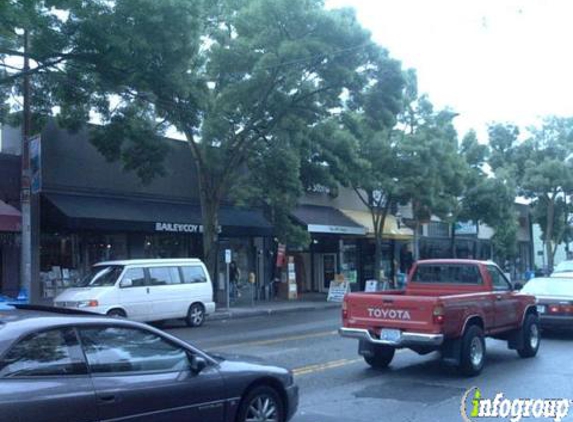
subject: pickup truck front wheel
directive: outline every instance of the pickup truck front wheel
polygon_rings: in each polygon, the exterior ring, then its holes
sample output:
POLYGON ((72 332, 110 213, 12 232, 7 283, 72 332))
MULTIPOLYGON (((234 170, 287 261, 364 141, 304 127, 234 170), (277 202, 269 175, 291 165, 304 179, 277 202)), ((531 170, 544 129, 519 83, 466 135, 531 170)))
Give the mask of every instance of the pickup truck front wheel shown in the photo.
POLYGON ((395 352, 395 348, 390 346, 378 345, 372 348, 372 353, 369 355, 364 355, 364 359, 366 363, 375 369, 383 369, 388 367, 392 360, 394 356, 395 352))
POLYGON ((462 341, 460 365, 460 370, 463 375, 470 376, 478 375, 482 370, 484 366, 486 353, 485 341, 483 331, 478 325, 473 325, 468 327, 463 336, 462 341))
POLYGON ((538 317, 533 314, 529 314, 526 318, 523 325, 522 329, 521 329, 523 337, 523 347, 517 350, 520 357, 525 358, 530 358, 536 356, 538 350, 540 345, 540 332, 538 322, 538 317))

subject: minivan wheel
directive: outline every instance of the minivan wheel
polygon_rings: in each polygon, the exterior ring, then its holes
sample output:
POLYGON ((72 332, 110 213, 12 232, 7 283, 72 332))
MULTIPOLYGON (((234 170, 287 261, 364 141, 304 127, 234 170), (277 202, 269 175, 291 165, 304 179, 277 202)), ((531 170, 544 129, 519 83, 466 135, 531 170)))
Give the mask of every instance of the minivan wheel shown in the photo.
POLYGON ((470 325, 464 334, 462 340, 462 346, 460 364, 460 370, 463 375, 470 376, 478 375, 482 371, 485 362, 486 352, 485 341, 483 331, 478 325, 470 325))
POLYGON ((200 304, 197 303, 190 306, 186 319, 186 322, 189 327, 197 327, 201 326, 204 322, 205 318, 205 312, 204 307, 200 304))
POLYGON ((285 405, 276 390, 268 386, 260 386, 249 391, 242 401, 239 409, 237 422, 284 422, 286 417, 285 410, 285 405))
POLYGON ((118 318, 124 318, 127 316, 125 312, 123 310, 119 309, 111 309, 111 310, 107 312, 107 316, 118 318))

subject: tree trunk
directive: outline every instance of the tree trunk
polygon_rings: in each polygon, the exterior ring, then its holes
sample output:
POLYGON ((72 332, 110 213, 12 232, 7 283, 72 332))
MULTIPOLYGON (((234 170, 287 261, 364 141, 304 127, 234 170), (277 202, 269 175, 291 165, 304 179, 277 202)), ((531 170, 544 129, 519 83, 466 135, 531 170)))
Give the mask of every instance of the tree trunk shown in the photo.
POLYGON ((415 262, 419 260, 420 259, 419 242, 419 237, 420 223, 418 219, 415 219, 414 230, 414 238, 413 257, 415 262))
POLYGON ((451 257, 455 259, 456 257, 457 259, 456 242, 456 226, 455 222, 451 224, 451 257))
POLYGON ((375 279, 381 282, 381 273, 382 267, 381 269, 382 247, 382 241, 381 237, 378 232, 375 235, 375 255, 374 260, 375 258, 374 267, 374 273, 375 279))
POLYGON ((204 262, 210 274, 213 286, 214 296, 217 289, 217 278, 216 269, 217 265, 218 245, 219 223, 218 218, 219 202, 217 198, 201 190, 201 202, 203 231, 202 242, 203 244, 204 262))
POLYGON ((548 198, 548 202, 547 217, 545 235, 545 241, 548 267, 547 268, 550 274, 553 270, 554 261, 553 238, 554 214, 555 210, 555 204, 554 202, 555 198, 548 198))

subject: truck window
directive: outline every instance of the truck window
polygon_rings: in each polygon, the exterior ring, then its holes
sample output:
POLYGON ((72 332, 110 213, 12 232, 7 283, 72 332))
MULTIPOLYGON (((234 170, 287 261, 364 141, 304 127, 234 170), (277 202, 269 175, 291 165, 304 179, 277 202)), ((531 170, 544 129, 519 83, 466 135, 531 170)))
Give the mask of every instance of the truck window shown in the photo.
POLYGON ((419 265, 416 270, 413 278, 413 282, 431 284, 453 284, 476 285, 483 284, 477 265, 445 264, 427 264, 425 265, 419 265))
POLYGON ((505 291, 512 290, 511 284, 507 280, 500 270, 496 267, 492 265, 488 265, 487 270, 492 280, 492 285, 494 290, 499 291, 505 291))

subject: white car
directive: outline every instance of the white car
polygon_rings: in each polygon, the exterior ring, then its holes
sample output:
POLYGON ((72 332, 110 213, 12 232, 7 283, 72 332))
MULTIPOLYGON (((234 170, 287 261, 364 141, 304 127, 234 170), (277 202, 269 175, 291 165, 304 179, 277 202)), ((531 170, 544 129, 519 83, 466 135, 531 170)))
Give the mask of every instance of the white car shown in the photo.
POLYGON ((568 260, 560 262, 554 269, 553 272, 550 277, 567 277, 565 278, 573 277, 573 260, 568 260))
POLYGON ((67 289, 54 299, 54 305, 59 307, 78 308, 112 316, 119 316, 143 322, 183 318, 189 326, 201 326, 206 316, 215 312, 215 304, 213 300, 213 288, 208 271, 202 261, 195 259, 146 259, 102 262, 94 265, 91 272, 75 286, 67 289))

